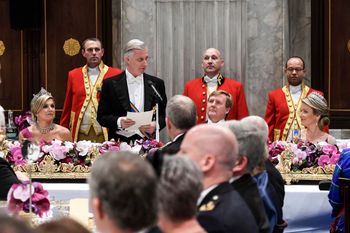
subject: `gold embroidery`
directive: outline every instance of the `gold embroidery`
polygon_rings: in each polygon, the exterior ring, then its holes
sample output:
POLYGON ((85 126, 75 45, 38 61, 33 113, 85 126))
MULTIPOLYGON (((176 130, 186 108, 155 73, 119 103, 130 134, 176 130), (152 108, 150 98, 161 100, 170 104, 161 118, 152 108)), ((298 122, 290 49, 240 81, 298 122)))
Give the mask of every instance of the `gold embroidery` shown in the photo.
POLYGON ((220 86, 223 84, 224 78, 220 73, 217 78, 217 85, 220 86))
MULTIPOLYGON (((86 64, 82 69, 86 97, 84 101, 83 106, 79 114, 79 116, 77 124, 77 129, 76 131, 73 139, 76 140, 78 136, 78 132, 80 131, 81 133, 80 126, 80 125, 87 107, 91 104, 92 109, 94 113, 95 114, 89 114, 89 120, 96 134, 97 134, 98 130, 96 122, 96 116, 98 107, 98 103, 97 94, 100 90, 103 82, 104 77, 107 72, 109 67, 106 65, 101 61, 100 65, 99 66, 100 73, 96 81, 94 86, 91 85, 90 80, 88 74, 88 69, 86 64)), ((105 140, 108 140, 108 133, 107 129, 102 129, 102 130, 105 140)), ((90 126, 87 130, 87 132, 82 132, 87 134, 89 132, 90 128, 90 126)))
POLYGON ((199 211, 210 211, 214 209, 215 207, 215 205, 213 201, 211 201, 206 204, 201 205, 199 209, 199 211))
POLYGON ((274 129, 274 141, 276 141, 280 139, 280 135, 281 131, 280 129, 274 129))
POLYGON ((287 85, 282 88, 282 90, 284 93, 286 98, 287 104, 289 111, 289 116, 285 126, 283 132, 281 140, 286 141, 290 130, 292 129, 296 129, 300 130, 304 128, 301 123, 300 114, 299 114, 301 106, 301 100, 305 98, 310 89, 310 88, 302 83, 302 92, 297 103, 298 104, 294 104, 292 97, 289 90, 289 86, 287 85))

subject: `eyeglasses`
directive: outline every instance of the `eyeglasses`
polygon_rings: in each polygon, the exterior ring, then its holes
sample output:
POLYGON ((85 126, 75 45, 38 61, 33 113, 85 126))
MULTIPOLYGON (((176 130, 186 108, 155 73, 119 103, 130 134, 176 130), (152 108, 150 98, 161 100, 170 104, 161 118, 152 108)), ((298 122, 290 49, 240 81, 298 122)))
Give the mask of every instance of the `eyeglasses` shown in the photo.
POLYGON ((301 68, 294 68, 291 67, 287 68, 288 73, 289 72, 293 72, 295 70, 297 73, 302 71, 305 69, 301 68))

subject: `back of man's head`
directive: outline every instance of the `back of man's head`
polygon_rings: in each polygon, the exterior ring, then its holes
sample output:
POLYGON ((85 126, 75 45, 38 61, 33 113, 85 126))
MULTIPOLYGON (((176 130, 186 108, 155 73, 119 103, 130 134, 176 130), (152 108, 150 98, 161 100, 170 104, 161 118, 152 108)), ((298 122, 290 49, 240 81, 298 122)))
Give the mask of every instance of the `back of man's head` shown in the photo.
POLYGON ((184 139, 182 143, 180 153, 184 153, 198 163, 198 162, 207 155, 211 155, 215 156, 216 164, 217 169, 218 167, 218 172, 226 172, 231 170, 237 158, 238 150, 238 144, 235 135, 229 130, 223 127, 218 125, 214 125, 202 124, 203 125, 198 125, 189 130, 184 139))
POLYGON ((90 186, 91 198, 97 198, 101 203, 102 210, 114 224, 119 229, 138 231, 146 227, 150 226, 155 223, 157 212, 156 190, 157 182, 157 178, 151 165, 137 155, 129 152, 109 152, 98 158, 93 165, 89 182, 90 186))
POLYGON ((0 215, 0 233, 34 233, 35 231, 28 225, 24 222, 14 217, 1 212, 0 215))
POLYGON ((197 209, 196 203, 203 188, 202 181, 202 174, 198 167, 190 158, 183 156, 168 156, 164 158, 160 181, 158 189, 159 205, 160 214, 169 220, 174 223, 189 220, 195 217, 197 209))
POLYGON ((268 138, 268 134, 269 132, 268 125, 264 119, 262 117, 253 115, 252 116, 248 116, 242 119, 241 118, 242 123, 246 124, 250 124, 255 126, 260 134, 261 134, 261 140, 264 140, 267 144, 268 138))
POLYGON ((193 127, 196 123, 197 118, 196 113, 196 106, 192 100, 189 97, 181 95, 175 95, 167 102, 166 111, 166 115, 167 117, 176 128, 180 130, 187 130, 193 127))
POLYGON ((224 123, 235 135, 237 139, 239 146, 239 153, 238 151, 239 157, 244 156, 248 158, 248 163, 245 169, 246 172, 252 172, 255 167, 262 161, 266 158, 266 141, 265 137, 254 124, 252 124, 247 121, 245 122, 241 121, 232 120, 224 123))

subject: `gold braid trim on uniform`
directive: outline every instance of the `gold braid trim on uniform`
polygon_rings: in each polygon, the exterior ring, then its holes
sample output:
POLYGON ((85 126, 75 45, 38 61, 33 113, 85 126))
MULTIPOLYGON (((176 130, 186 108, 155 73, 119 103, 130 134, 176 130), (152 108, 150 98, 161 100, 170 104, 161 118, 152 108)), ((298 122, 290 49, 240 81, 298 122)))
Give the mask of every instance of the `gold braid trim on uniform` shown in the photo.
POLYGON ((224 77, 219 73, 219 74, 217 78, 217 87, 218 87, 222 85, 224 81, 224 77))
MULTIPOLYGON (((94 86, 91 87, 90 78, 89 80, 88 72, 88 68, 86 64, 82 69, 85 90, 86 96, 78 118, 76 130, 73 140, 77 140, 80 129, 81 122, 83 118, 85 112, 91 100, 92 105, 95 110, 96 115, 95 113, 94 119, 90 119, 93 117, 89 114, 89 119, 96 133, 97 131, 97 127, 95 123, 97 114, 98 105, 97 92, 100 91, 104 77, 107 72, 109 67, 106 65, 101 61, 100 65, 99 66, 100 73, 96 81, 94 86)), ((108 134, 107 130, 102 127, 102 129, 104 136, 105 140, 108 140, 108 134)))
POLYGON ((302 92, 299 98, 296 109, 292 98, 292 96, 289 90, 289 85, 285 85, 282 89, 285 95, 289 112, 289 116, 285 126, 283 132, 281 140, 283 141, 287 140, 288 134, 293 125, 295 127, 292 129, 297 129, 299 130, 304 128, 301 123, 300 114, 299 114, 301 107, 302 99, 306 98, 308 91, 309 93, 310 88, 302 83, 302 92))

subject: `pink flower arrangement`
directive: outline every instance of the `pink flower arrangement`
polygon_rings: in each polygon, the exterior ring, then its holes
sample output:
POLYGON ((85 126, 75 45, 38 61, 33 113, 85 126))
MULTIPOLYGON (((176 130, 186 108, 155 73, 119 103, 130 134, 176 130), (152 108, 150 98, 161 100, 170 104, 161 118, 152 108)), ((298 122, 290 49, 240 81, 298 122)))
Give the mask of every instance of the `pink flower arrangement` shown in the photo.
POLYGON ((147 153, 152 149, 154 149, 162 147, 164 145, 163 143, 158 141, 154 139, 145 139, 147 140, 142 139, 140 140, 136 140, 136 145, 141 145, 141 152, 146 153, 147 153))
POLYGON ((269 158, 274 164, 278 164, 278 160, 279 156, 283 155, 289 157, 291 161, 291 170, 296 171, 311 167, 316 167, 320 166, 323 167, 327 165, 335 165, 339 159, 340 155, 339 149, 334 145, 323 142, 316 144, 309 142, 304 142, 300 140, 297 144, 279 141, 271 143, 269 146, 269 158))
POLYGON ((18 165, 22 165, 26 164, 26 162, 23 157, 21 149, 22 148, 21 144, 17 141, 11 141, 9 144, 9 152, 6 158, 10 163, 11 164, 18 165))
POLYGON ((8 210, 13 213, 17 214, 21 211, 28 213, 32 210, 32 212, 41 217, 50 210, 50 203, 48 197, 48 193, 39 182, 33 182, 30 191, 30 186, 29 181, 26 182, 12 185, 8 193, 7 200, 8 206, 8 210), (32 200, 32 204, 30 207, 30 196, 32 200))
POLYGON ((100 154, 103 154, 109 151, 120 151, 120 144, 121 144, 120 142, 112 141, 105 141, 107 142, 103 142, 99 150, 100 154))
POLYGON ((15 117, 15 124, 17 127, 19 131, 19 132, 31 125, 32 121, 33 123, 31 112, 29 111, 28 110, 25 114, 21 115, 15 117))

